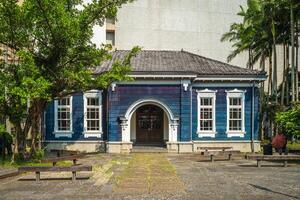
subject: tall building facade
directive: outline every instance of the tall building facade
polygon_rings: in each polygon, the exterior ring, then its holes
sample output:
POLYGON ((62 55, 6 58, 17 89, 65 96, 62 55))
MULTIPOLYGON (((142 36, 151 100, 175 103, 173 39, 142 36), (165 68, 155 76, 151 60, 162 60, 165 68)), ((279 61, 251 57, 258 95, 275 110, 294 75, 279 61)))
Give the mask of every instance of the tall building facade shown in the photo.
MULTIPOLYGON (((245 0, 154 0, 137 0, 132 3, 126 4, 119 10, 115 27, 116 32, 115 39, 117 49, 130 49, 133 45, 138 45, 142 47, 146 50, 181 50, 181 49, 221 61, 226 63, 226 59, 231 50, 231 44, 227 42, 221 42, 220 39, 223 34, 228 31, 231 24, 242 20, 236 14, 240 9, 240 5, 245 6, 247 1, 245 0)), ((231 64, 245 67, 247 60, 247 54, 238 56, 231 64)))
MULTIPOLYGON (((237 14, 240 10, 240 6, 247 7, 247 0, 137 0, 122 6, 118 12, 117 19, 114 24, 110 19, 105 25, 101 34, 96 33, 94 38, 103 37, 102 42, 113 44, 116 49, 123 50, 131 49, 134 45, 139 45, 145 50, 173 50, 177 51, 182 49, 187 51, 223 62, 227 62, 227 57, 233 49, 232 43, 219 41, 223 34, 229 30, 231 24, 243 20, 237 14)), ((278 76, 278 86, 282 81, 283 73, 282 60, 283 54, 281 46, 278 46, 277 50, 278 76)), ((245 68, 248 60, 248 54, 244 53, 239 55, 230 62, 230 64, 245 68)), ((259 70, 259 62, 253 67, 259 70)), ((268 72, 268 64, 266 61, 266 71, 268 72)))

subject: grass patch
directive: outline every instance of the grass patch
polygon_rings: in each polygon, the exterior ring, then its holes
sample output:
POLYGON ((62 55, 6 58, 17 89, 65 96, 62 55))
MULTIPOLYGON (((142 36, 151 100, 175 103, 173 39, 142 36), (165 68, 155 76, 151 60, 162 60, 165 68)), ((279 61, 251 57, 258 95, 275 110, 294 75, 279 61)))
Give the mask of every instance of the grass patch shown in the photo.
MULTIPOLYGON (((26 161, 22 161, 14 162, 11 161, 11 157, 6 157, 6 159, 0 158, 0 167, 3 168, 17 168, 21 166, 52 166, 52 163, 41 163, 41 161, 39 160, 34 159, 26 161)), ((57 166, 70 166, 74 163, 71 161, 61 161, 56 163, 57 166)))
POLYGON ((287 146, 289 150, 300 150, 300 143, 298 142, 293 142, 295 143, 289 142, 288 142, 287 146))

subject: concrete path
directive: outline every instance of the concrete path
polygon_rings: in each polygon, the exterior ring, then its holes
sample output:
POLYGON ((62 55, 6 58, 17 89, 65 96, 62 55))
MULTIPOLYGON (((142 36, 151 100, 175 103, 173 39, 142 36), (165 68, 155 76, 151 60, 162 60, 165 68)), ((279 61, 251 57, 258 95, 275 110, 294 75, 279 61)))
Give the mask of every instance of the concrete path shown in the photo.
POLYGON ((184 193, 184 185, 177 176, 176 171, 173 165, 166 159, 165 155, 159 154, 134 154, 132 159, 130 161, 128 166, 120 176, 116 177, 117 183, 113 191, 120 194, 141 194, 164 193, 184 193))

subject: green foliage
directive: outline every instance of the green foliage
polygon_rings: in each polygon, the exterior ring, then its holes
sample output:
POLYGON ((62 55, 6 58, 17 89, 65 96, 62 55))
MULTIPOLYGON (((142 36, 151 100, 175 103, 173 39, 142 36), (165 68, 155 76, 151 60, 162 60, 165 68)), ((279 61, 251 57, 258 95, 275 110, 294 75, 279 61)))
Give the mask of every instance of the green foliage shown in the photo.
MULTIPOLYGON (((36 159, 33 159, 25 160, 21 158, 19 158, 15 159, 13 163, 12 160, 10 156, 9 156, 4 159, 1 156, 0 159, 0 167, 3 168, 16 168, 22 166, 52 166, 52 163, 41 163, 40 160, 36 159)), ((57 166, 72 166, 73 164, 73 162, 71 161, 62 161, 57 163, 57 166)), ((19 157, 18 155, 17 157, 19 157)))
POLYGON ((33 157, 32 158, 37 162, 39 162, 44 158, 45 154, 45 150, 43 149, 38 149, 40 150, 36 150, 34 153, 33 157))
POLYGON ((300 143, 298 142, 293 142, 289 141, 287 145, 288 149, 291 150, 295 150, 300 151, 300 143))
POLYGON ((0 136, 2 143, 1 145, 0 143, 0 146, 10 146, 13 142, 13 138, 11 134, 5 131, 7 130, 5 129, 4 125, 0 125, 0 136))
POLYGON ((251 51, 251 56, 248 65, 256 63, 259 59, 268 57, 272 55, 272 47, 273 43, 280 44, 284 43, 289 44, 291 39, 290 28, 290 5, 292 1, 295 15, 295 21, 300 21, 300 5, 299 1, 279 0, 249 0, 247 3, 247 8, 242 7, 238 15, 242 17, 242 22, 234 23, 230 26, 230 30, 222 36, 221 41, 227 41, 232 42, 233 51, 231 53, 228 57, 228 62, 230 61, 239 54, 245 51, 251 51))
POLYGON ((283 129, 288 135, 295 136, 300 136, 300 104, 296 105, 289 110, 284 112, 278 112, 276 115, 276 121, 283 129))
POLYGON ((110 46, 103 46, 99 49, 91 41, 93 34, 93 26, 97 24, 102 26, 106 18, 115 18, 118 9, 124 4, 133 0, 94 0, 87 5, 83 5, 83 1, 79 0, 24 0, 22 4, 15 0, 0 0, 0 44, 4 44, 13 53, 13 62, 0 63, 0 111, 3 115, 8 116, 10 121, 15 125, 17 134, 18 145, 23 143, 32 124, 36 124, 43 111, 49 102, 55 98, 65 96, 75 92, 80 92, 92 89, 99 89, 108 87, 113 81, 130 80, 127 75, 130 71, 130 58, 135 55, 139 51, 138 47, 133 48, 131 52, 125 59, 116 61, 110 71, 95 76, 94 69, 104 61, 111 58, 110 51, 110 46), (25 122, 25 126, 20 126, 23 119, 25 122))

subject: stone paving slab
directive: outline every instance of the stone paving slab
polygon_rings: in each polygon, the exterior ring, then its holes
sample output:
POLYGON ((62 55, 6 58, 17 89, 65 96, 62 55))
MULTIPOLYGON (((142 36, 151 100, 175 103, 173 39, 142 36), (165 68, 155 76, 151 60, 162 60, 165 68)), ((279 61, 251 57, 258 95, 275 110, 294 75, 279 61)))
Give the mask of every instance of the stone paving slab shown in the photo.
POLYGON ((0 171, 0 179, 6 178, 18 175, 19 174, 17 169, 3 168, 1 168, 0 171))

